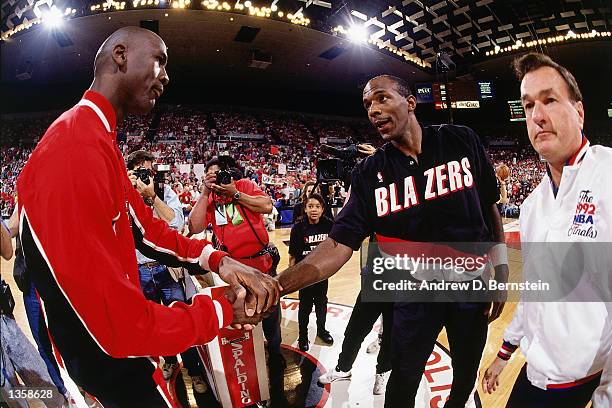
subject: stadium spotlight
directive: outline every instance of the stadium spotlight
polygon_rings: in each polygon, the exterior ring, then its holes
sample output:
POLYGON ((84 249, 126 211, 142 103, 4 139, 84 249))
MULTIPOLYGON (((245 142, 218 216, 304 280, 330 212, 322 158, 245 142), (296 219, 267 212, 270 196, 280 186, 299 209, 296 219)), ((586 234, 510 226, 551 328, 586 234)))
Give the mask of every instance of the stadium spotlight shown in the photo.
POLYGON ((50 10, 43 14, 43 22, 45 26, 52 29, 56 29, 62 26, 64 21, 62 14, 55 6, 52 6, 50 10))
POLYGON ((366 42, 368 38, 368 34, 367 31, 363 25, 359 24, 353 24, 348 30, 348 36, 351 41, 357 43, 362 43, 366 42))

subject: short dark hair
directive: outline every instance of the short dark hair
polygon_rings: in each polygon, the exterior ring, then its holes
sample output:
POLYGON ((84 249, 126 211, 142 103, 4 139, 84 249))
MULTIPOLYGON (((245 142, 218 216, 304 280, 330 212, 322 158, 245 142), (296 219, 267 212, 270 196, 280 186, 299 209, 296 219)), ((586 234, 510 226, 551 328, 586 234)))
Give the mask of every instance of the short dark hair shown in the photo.
POLYGON ((375 77, 369 80, 368 83, 376 79, 386 79, 394 82, 396 90, 402 97, 406 98, 412 95, 410 87, 407 81, 399 77, 387 74, 383 74, 375 77))
POLYGON ((583 97, 576 80, 572 73, 568 69, 552 60, 551 58, 544 54, 532 52, 521 56, 517 58, 513 61, 513 67, 516 75, 519 81, 522 81, 525 75, 542 67, 550 67, 556 70, 564 80, 567 86, 570 99, 574 102, 582 101, 583 97))
POLYGON ((216 156, 207 162, 205 166, 205 171, 209 171, 207 170, 214 165, 219 166, 221 170, 226 170, 234 168, 237 168, 237 164, 235 160, 229 156, 226 155, 222 156, 216 156))
POLYGON ((154 161, 154 156, 150 152, 143 150, 138 150, 129 154, 127 158, 127 168, 132 170, 141 165, 146 161, 154 161))

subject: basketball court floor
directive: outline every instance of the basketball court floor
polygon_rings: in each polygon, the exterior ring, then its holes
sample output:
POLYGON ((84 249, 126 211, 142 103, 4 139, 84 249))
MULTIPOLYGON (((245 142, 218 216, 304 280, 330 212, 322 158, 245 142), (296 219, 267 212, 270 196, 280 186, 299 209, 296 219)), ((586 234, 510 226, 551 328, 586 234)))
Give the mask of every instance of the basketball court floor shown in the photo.
MULTIPOLYGON (((338 381, 324 387, 317 384, 318 376, 333 368, 340 352, 344 331, 352 310, 352 306, 360 289, 359 256, 356 251, 351 259, 329 282, 327 327, 335 341, 331 347, 316 339, 315 315, 311 315, 309 332, 311 345, 308 353, 302 353, 297 347, 298 328, 297 321, 297 293, 286 296, 281 303, 283 318, 281 324, 283 343, 283 353, 288 363, 284 373, 283 384, 287 407, 383 407, 384 395, 372 395, 375 375, 376 354, 367 354, 365 350, 368 344, 376 338, 379 321, 365 340, 354 364, 351 381, 338 381)), ((437 344, 427 365, 418 394, 418 407, 442 407, 449 392, 452 379, 451 359, 448 353, 448 343, 444 330, 438 338, 437 344)), ((481 407, 504 407, 516 378, 524 362, 523 356, 517 351, 501 376, 500 387, 493 395, 485 394, 479 383, 474 397, 467 406, 481 407)), ((480 373, 493 361, 501 344, 504 330, 511 320, 517 303, 507 303, 501 317, 490 324, 488 338, 481 364, 480 373)), ((27 321, 20 292, 12 279, 12 261, 1 261, 2 278, 9 283, 16 301, 15 317, 22 329, 33 343, 27 321)), ((284 270, 288 263, 288 244, 290 228, 283 228, 270 233, 271 240, 277 245, 281 254, 280 271, 284 270)), ((522 266, 519 250, 509 248, 510 274, 520 273, 522 266)), ((517 222, 508 219, 505 223, 507 240, 515 240, 518 233, 517 222)), ((191 403, 194 407, 195 401, 190 397, 191 403)))

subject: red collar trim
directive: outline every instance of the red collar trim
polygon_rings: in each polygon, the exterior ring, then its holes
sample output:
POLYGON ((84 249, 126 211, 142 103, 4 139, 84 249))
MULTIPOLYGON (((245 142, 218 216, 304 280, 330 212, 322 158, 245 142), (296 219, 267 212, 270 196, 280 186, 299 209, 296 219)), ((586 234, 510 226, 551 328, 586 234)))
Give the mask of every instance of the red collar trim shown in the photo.
POLYGON ((94 106, 87 103, 82 103, 89 106, 96 112, 104 124, 108 126, 107 131, 112 132, 116 130, 116 116, 115 111, 113 107, 106 97, 101 94, 91 90, 87 90, 84 94, 81 103, 83 100, 91 102, 94 106), (97 110, 93 107, 97 107, 97 110))
POLYGON ((589 142, 587 138, 583 136, 581 145, 577 151, 570 158, 566 163, 566 165, 570 166, 574 165, 584 157, 584 154, 589 145, 589 142))

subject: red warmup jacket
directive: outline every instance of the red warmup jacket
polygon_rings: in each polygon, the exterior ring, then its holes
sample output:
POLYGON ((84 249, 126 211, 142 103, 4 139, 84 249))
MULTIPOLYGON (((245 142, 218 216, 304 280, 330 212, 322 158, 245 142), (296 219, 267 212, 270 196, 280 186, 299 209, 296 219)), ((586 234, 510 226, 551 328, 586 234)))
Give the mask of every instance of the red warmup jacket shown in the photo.
POLYGON ((206 343, 216 337, 220 328, 232 321, 232 307, 224 298, 213 300, 203 295, 196 295, 190 305, 176 302, 168 307, 146 300, 141 291, 134 248, 168 266, 183 266, 192 270, 201 270, 197 259, 203 254, 205 269, 216 271, 224 252, 214 250, 208 241, 187 239, 154 217, 128 179, 124 161, 115 141, 116 117, 111 105, 102 95, 88 90, 79 103, 59 117, 49 128, 28 161, 18 180, 20 223, 24 253, 28 269, 43 301, 52 338, 73 376, 85 378, 100 370, 112 369, 113 360, 129 357, 171 355, 184 351, 193 345, 206 343))

